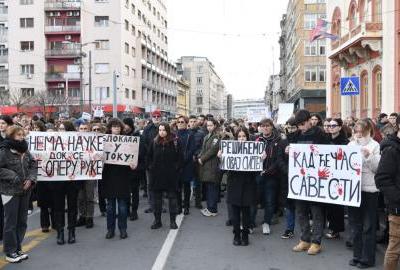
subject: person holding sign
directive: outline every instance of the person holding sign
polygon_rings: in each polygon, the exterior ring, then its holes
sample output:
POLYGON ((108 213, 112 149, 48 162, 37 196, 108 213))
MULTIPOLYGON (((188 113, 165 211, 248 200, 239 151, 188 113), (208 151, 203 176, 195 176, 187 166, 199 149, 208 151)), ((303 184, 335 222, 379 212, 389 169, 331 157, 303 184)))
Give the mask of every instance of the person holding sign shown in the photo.
MULTIPOLYGON (((110 239, 115 236, 116 218, 118 221, 118 226, 120 233, 120 238, 125 240, 128 236, 127 231, 128 203, 130 196, 130 181, 132 177, 132 170, 136 170, 136 166, 132 165, 132 166, 109 164, 104 164, 102 175, 104 197, 107 199, 107 232, 105 238, 110 239), (118 215, 117 212, 117 206, 118 208, 118 215)), ((121 135, 124 129, 124 125, 118 118, 113 118, 109 120, 106 129, 106 134, 121 135)))
POLYGON ((6 134, 6 139, 0 144, 0 191, 4 205, 4 218, 5 222, 4 226, 3 245, 4 252, 6 255, 6 261, 13 263, 17 263, 23 260, 28 259, 28 255, 22 252, 22 242, 24 238, 27 227, 27 223, 28 209, 31 189, 35 183, 37 178, 37 166, 34 159, 28 150, 28 145, 26 141, 23 128, 15 125, 8 128, 6 134))
MULTIPOLYGON (((232 221, 234 237, 233 244, 236 246, 241 245, 245 246, 249 245, 249 238, 248 238, 250 223, 250 207, 256 205, 257 184, 255 179, 257 172, 241 171, 228 171, 227 184, 227 202, 230 206, 232 210, 232 221), (243 229, 241 230, 240 226, 242 223, 243 229)), ((244 127, 238 127, 235 137, 236 140, 242 142, 251 140, 248 130, 244 127)), ((218 157, 222 158, 222 152, 221 149, 218 153, 218 157)))
POLYGON ((219 169, 219 164, 217 155, 219 150, 220 140, 220 136, 217 131, 219 126, 219 122, 214 119, 210 119, 206 121, 208 133, 204 139, 202 149, 200 153, 198 158, 198 162, 200 165, 200 177, 201 181, 205 183, 207 204, 207 207, 201 210, 201 212, 204 216, 211 217, 217 216, 218 212, 219 187, 221 179, 219 169))
POLYGON ((349 222, 352 229, 353 245, 353 259, 348 263, 352 266, 356 266, 359 268, 373 267, 375 264, 376 234, 377 215, 379 190, 376 188, 374 177, 377 171, 380 158, 380 147, 378 143, 372 139, 374 129, 370 121, 364 120, 358 120, 354 129, 355 139, 348 145, 353 145, 360 146, 363 160, 362 164, 361 183, 361 203, 360 207, 349 207, 349 222))
POLYGON ((170 226, 171 229, 177 229, 176 216, 178 212, 177 197, 179 172, 182 165, 182 157, 178 141, 171 132, 170 127, 167 123, 161 123, 158 128, 159 129, 157 137, 155 138, 150 146, 147 157, 147 165, 151 174, 151 179, 149 188, 154 196, 154 202, 153 206, 155 219, 150 229, 158 229, 162 227, 161 217, 163 193, 166 192, 169 200, 170 226))

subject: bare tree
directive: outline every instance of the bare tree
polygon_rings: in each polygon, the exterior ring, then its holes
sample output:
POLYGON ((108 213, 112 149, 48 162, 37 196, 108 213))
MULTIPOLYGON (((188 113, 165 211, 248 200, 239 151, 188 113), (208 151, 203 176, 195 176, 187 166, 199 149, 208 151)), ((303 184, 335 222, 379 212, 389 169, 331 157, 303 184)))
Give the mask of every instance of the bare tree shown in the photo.
POLYGON ((12 105, 16 106, 17 110, 19 111, 22 107, 27 105, 31 103, 33 99, 33 98, 31 95, 31 93, 26 92, 21 89, 18 88, 8 92, 7 94, 8 96, 10 105, 12 105))
POLYGON ((58 107, 63 106, 65 106, 67 100, 65 96, 63 95, 59 95, 51 93, 48 91, 41 91, 37 93, 35 93, 34 100, 34 104, 40 108, 40 112, 44 115, 49 111, 49 108, 56 106, 58 107))

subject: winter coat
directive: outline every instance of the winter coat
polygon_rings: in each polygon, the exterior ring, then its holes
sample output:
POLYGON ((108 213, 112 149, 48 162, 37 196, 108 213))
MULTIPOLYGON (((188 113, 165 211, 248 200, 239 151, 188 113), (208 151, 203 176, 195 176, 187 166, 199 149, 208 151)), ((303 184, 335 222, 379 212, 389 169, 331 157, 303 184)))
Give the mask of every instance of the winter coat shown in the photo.
POLYGON ((200 180, 203 182, 219 183, 221 179, 221 172, 219 168, 219 161, 217 155, 219 150, 220 144, 220 138, 219 134, 215 133, 209 133, 204 139, 202 149, 199 157, 202 162, 202 166, 200 163, 200 180))
POLYGON ((29 180, 33 182, 33 184, 36 183, 37 177, 37 164, 32 156, 28 151, 23 154, 21 154, 14 150, 9 148, 4 145, 0 145, 0 193, 4 195, 24 195, 23 185, 24 181, 29 180))
POLYGON ((266 145, 265 146, 264 150, 266 154, 266 157, 263 162, 263 171, 264 171, 263 175, 266 177, 271 177, 275 178, 279 177, 279 163, 278 154, 282 148, 282 145, 281 136, 278 131, 274 130, 272 134, 268 137, 261 136, 256 139, 257 142, 262 142, 266 145))
POLYGON ((206 133, 204 133, 204 130, 199 128, 195 128, 190 130, 194 137, 195 151, 194 155, 197 156, 199 155, 201 151, 204 138, 206 135, 206 133))
POLYGON ((146 126, 144 130, 142 135, 143 137, 144 146, 146 147, 146 152, 149 150, 150 146, 151 145, 158 134, 158 128, 155 124, 151 122, 148 126, 146 126))
POLYGON ((381 133, 384 137, 388 137, 386 136, 391 135, 397 132, 398 128, 397 130, 396 124, 394 127, 391 123, 386 124, 384 127, 382 127, 380 131, 381 131, 381 133))
POLYGON ((257 201, 257 188, 256 177, 257 173, 252 172, 240 171, 228 171, 227 174, 227 203, 237 206, 252 206, 256 205, 257 201))
POLYGON ((374 177, 377 171, 377 170, 381 155, 380 154, 380 146, 376 141, 370 138, 365 142, 360 142, 356 139, 352 141, 347 145, 352 146, 360 146, 369 150, 370 154, 367 159, 362 153, 362 162, 363 160, 362 168, 361 191, 373 193, 380 191, 376 188, 374 177))
POLYGON ((108 199, 121 198, 130 198, 130 182, 133 176, 133 170, 128 166, 124 165, 104 164, 102 175, 102 193, 104 197, 108 199))
POLYGON ((187 130, 178 130, 177 132, 177 136, 180 149, 181 147, 180 152, 182 153, 183 161, 181 174, 180 176, 182 181, 189 182, 190 182, 194 179, 195 171, 194 161, 193 158, 195 154, 196 148, 195 141, 195 137, 194 133, 190 130, 185 129, 187 130))
POLYGON ((302 132, 298 132, 296 133, 296 137, 294 138, 293 143, 302 144, 330 144, 330 137, 326 134, 323 131, 320 127, 315 126, 310 128, 310 129, 303 133, 302 132))
POLYGON ((173 140, 164 144, 154 141, 150 146, 149 151, 147 157, 147 164, 150 174, 150 181, 149 186, 150 190, 163 191, 177 191, 178 189, 179 176, 182 165, 182 155, 179 144, 177 140, 173 140))
POLYGON ((382 154, 375 177, 375 182, 378 189, 382 192, 384 196, 385 202, 389 208, 400 208, 400 144, 400 140, 396 135, 388 135, 388 136, 381 144, 381 148, 382 154))
POLYGON ((331 138, 331 143, 334 145, 348 145, 350 141, 349 140, 347 137, 347 136, 344 131, 341 131, 337 137, 335 138, 331 138))

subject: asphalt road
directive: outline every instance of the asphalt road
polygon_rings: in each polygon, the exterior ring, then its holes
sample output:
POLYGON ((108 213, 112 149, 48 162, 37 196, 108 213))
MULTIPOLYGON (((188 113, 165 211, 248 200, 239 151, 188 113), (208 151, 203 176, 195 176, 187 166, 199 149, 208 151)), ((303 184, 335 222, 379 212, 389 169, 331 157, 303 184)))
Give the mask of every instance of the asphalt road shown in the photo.
MULTIPOLYGON (((176 270, 203 270, 208 269, 225 270, 247 270, 260 269, 275 270, 294 269, 311 270, 322 269, 327 270, 350 269, 357 269, 348 265, 348 261, 352 258, 352 251, 345 247, 344 239, 323 241, 323 252, 316 256, 310 256, 304 253, 294 253, 290 250, 298 240, 298 232, 294 239, 283 240, 279 237, 283 230, 283 218, 278 224, 271 227, 271 236, 262 235, 260 226, 256 229, 254 234, 250 236, 250 247, 236 247, 232 245, 233 236, 231 227, 226 227, 225 223, 227 215, 225 203, 220 203, 220 215, 212 218, 203 217, 197 209, 192 208, 189 216, 184 217, 179 230, 174 232, 169 230, 169 214, 163 214, 164 227, 159 230, 149 230, 154 216, 142 212, 148 204, 142 198, 139 213, 139 221, 128 221, 128 239, 120 240, 117 234, 113 240, 105 240, 106 220, 97 214, 95 218, 95 227, 91 229, 77 228, 77 244, 71 245, 57 246, 54 231, 48 234, 43 234, 39 229, 39 212, 29 217, 29 231, 24 246, 29 252, 29 260, 16 264, 7 264, 0 261, 0 268, 9 269, 54 269, 58 270, 71 269, 99 270, 106 269, 157 269, 176 270)), ((370 269, 382 269, 383 253, 377 251, 377 267, 370 269)))

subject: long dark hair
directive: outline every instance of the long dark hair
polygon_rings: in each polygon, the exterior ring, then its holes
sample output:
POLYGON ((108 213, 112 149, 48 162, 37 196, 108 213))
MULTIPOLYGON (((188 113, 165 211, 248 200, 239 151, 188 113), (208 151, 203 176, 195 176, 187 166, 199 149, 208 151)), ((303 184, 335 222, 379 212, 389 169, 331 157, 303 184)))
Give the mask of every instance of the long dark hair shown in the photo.
POLYGON ((170 142, 174 140, 174 137, 172 133, 171 132, 171 128, 169 124, 165 122, 163 122, 159 124, 158 129, 161 125, 162 126, 164 127, 166 132, 167 132, 167 136, 165 138, 161 138, 159 135, 159 131, 158 133, 154 140, 156 144, 165 144, 170 142))
POLYGON ((120 135, 123 135, 124 129, 124 125, 122 121, 117 118, 111 118, 107 124, 106 129, 106 134, 111 134, 112 127, 115 126, 119 126, 121 129, 120 135))
POLYGON ((235 135, 234 134, 236 141, 238 138, 238 136, 240 132, 244 132, 246 136, 248 142, 249 140, 250 142, 250 137, 249 130, 245 127, 239 127, 236 132, 235 135))
POLYGON ((70 121, 65 121, 61 123, 64 125, 65 131, 76 131, 76 130, 72 122, 70 121))

